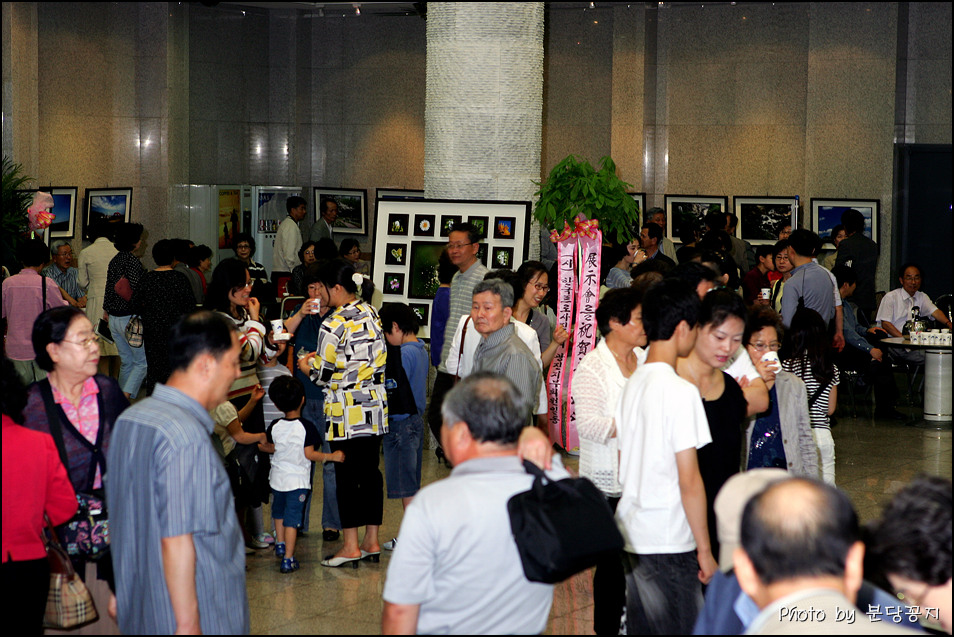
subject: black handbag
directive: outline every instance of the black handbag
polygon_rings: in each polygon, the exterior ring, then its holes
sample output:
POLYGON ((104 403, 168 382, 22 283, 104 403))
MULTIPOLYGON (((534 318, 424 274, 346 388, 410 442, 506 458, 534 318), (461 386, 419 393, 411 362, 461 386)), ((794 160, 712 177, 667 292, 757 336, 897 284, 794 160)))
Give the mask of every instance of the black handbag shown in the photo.
POLYGON ((533 582, 556 583, 595 565, 602 559, 623 550, 624 541, 617 527, 613 513, 601 491, 587 478, 573 478, 551 481, 540 468, 528 460, 523 460, 524 468, 535 477, 531 490, 512 496, 507 505, 513 534, 526 578, 533 582))

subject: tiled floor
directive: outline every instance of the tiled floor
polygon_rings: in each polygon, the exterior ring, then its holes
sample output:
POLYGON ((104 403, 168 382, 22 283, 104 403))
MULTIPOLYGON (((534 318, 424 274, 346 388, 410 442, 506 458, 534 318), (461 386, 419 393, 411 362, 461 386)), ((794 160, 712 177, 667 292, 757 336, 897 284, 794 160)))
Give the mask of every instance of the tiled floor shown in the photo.
MULTIPOLYGON (((248 558, 248 592, 251 609, 252 634, 380 634, 381 598, 389 557, 384 551, 380 564, 362 563, 357 570, 324 568, 318 564, 323 555, 333 553, 340 543, 323 544, 320 534, 320 510, 312 517, 312 528, 318 530, 299 540, 297 553, 302 565, 301 570, 289 575, 278 573, 278 561, 270 551, 262 550, 248 558)), ((841 415, 833 433, 836 445, 836 482, 851 496, 863 523, 876 517, 886 499, 920 472, 952 478, 952 432, 921 429, 891 422, 873 421, 868 417, 851 418, 841 415)), ((592 634, 592 576, 587 571, 556 587, 547 634, 592 634)), ((397 534, 402 516, 400 501, 386 501, 381 540, 386 540, 397 534)), ((446 476, 450 469, 438 464, 432 452, 425 451, 423 474, 425 484, 446 476)), ((575 469, 578 462, 568 457, 567 464, 575 469)))

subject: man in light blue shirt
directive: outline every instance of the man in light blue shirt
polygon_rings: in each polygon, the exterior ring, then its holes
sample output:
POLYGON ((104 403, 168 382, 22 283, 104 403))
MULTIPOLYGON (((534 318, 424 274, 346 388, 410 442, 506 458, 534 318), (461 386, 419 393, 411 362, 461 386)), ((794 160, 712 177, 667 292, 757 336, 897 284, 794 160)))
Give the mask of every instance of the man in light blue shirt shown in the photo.
POLYGON ((214 424, 209 411, 226 400, 230 385, 239 375, 239 341, 233 324, 218 313, 203 311, 184 317, 171 329, 169 362, 172 372, 167 383, 157 385, 152 396, 127 409, 116 422, 107 456, 106 494, 110 515, 111 548, 115 575, 119 627, 123 634, 165 634, 180 633, 247 634, 250 629, 243 544, 228 476, 211 440, 214 424))

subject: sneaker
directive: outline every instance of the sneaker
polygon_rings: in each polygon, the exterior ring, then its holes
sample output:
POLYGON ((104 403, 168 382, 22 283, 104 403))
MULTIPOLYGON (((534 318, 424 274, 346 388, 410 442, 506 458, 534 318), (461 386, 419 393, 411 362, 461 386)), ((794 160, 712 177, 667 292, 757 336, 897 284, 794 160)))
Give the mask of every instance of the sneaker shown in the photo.
POLYGON ((269 545, 274 544, 275 540, 274 536, 271 533, 265 532, 258 535, 254 538, 257 542, 262 543, 269 545))
POLYGON ((269 544, 263 541, 261 541, 256 538, 251 538, 246 545, 249 548, 257 549, 261 549, 268 548, 269 544))
POLYGON ((392 538, 391 540, 386 542, 381 545, 385 550, 393 551, 395 549, 396 545, 396 538, 392 538))
POLYGON ((277 542, 274 546, 276 556, 280 558, 284 558, 286 551, 286 546, 284 542, 277 542))
POLYGON ((280 572, 284 574, 293 572, 300 569, 300 565, 299 561, 293 557, 291 558, 283 558, 280 568, 280 572))

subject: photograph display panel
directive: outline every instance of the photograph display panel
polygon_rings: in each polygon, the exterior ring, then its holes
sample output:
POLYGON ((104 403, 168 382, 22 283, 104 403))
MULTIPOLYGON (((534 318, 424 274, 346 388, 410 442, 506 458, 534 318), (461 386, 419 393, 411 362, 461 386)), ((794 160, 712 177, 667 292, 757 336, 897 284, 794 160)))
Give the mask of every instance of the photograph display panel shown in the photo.
POLYGON ((376 287, 382 291, 386 302, 403 302, 409 304, 422 320, 421 338, 429 338, 429 320, 432 302, 440 284, 437 275, 438 261, 447 244, 451 226, 464 221, 479 221, 483 233, 477 257, 490 268, 508 267, 513 270, 526 260, 528 251, 531 204, 526 202, 388 199, 378 198, 376 202, 376 219, 372 252, 372 278, 376 287))
POLYGON ((737 231, 737 236, 753 245, 768 244, 773 244, 777 241, 778 233, 784 226, 789 225, 793 228, 797 227, 797 216, 794 210, 796 200, 794 195, 789 197, 733 197, 734 211, 739 220, 737 231))
POLYGON ((704 216, 713 210, 725 212, 728 210, 728 198, 723 196, 703 196, 665 195, 665 204, 667 216, 667 236, 677 239, 682 234, 684 226, 692 226, 698 233, 698 237, 705 233, 704 216))
POLYGON ((833 199, 811 198, 811 210, 812 230, 820 236, 824 243, 824 248, 829 249, 834 247, 831 237, 832 231, 835 226, 841 223, 842 214, 849 209, 859 210, 865 219, 864 235, 875 242, 879 242, 878 231, 878 220, 880 204, 880 200, 846 199, 833 199))

